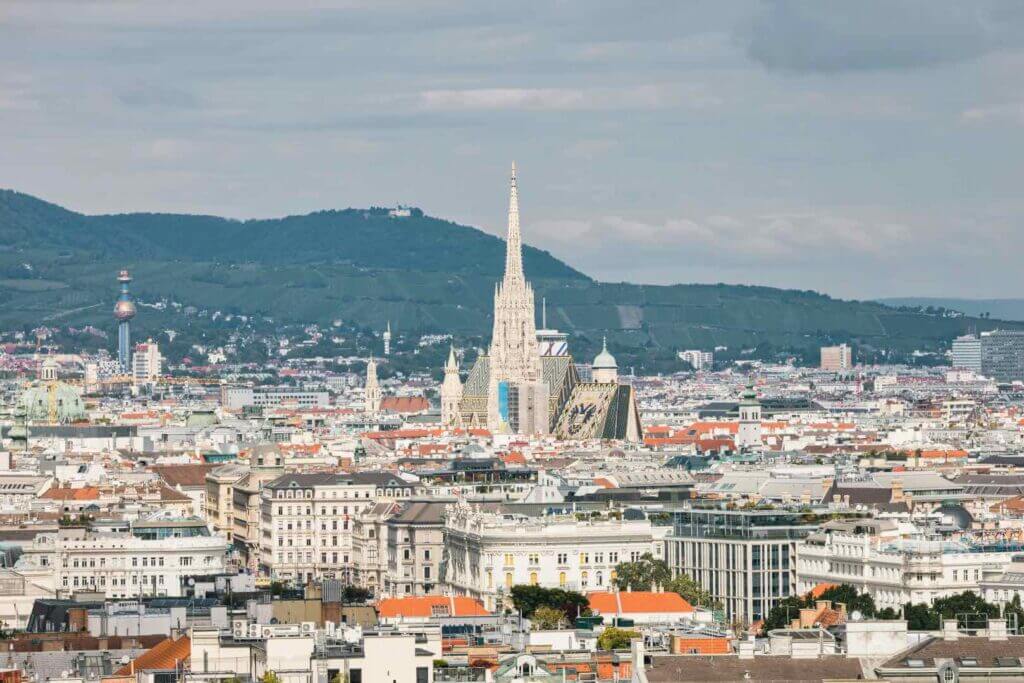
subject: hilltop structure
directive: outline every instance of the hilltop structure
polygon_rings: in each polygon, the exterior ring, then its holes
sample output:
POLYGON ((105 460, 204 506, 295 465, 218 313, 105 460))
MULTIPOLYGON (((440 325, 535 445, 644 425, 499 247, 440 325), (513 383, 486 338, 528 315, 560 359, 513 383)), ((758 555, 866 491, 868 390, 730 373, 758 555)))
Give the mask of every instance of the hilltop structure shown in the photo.
POLYGON ((553 331, 536 329, 534 291, 524 274, 516 171, 512 166, 505 270, 502 280, 495 286, 493 334, 488 354, 478 356, 463 387, 459 382, 457 366, 452 374, 446 365, 445 395, 451 400, 458 392, 458 419, 465 426, 484 426, 496 433, 553 434, 563 438, 641 440, 642 434, 633 387, 618 384, 617 365, 606 347, 594 362, 599 370, 592 382, 583 383, 566 345, 542 344, 538 337, 550 336, 553 331))

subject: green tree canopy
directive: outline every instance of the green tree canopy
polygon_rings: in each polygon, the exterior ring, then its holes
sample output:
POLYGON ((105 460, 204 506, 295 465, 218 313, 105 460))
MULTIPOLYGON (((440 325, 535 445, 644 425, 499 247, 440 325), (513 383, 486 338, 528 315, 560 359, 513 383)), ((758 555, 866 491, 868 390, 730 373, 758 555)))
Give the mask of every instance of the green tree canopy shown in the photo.
POLYGON ((662 560, 656 560, 651 553, 645 553, 637 561, 620 563, 616 567, 615 585, 621 590, 630 589, 640 591, 650 591, 653 585, 666 586, 671 580, 671 572, 667 564, 662 560))
POLYGON ((598 639, 598 648, 603 651, 607 651, 625 649, 630 647, 630 641, 635 638, 639 638, 640 634, 637 631, 622 629, 615 627, 609 627, 602 632, 598 639))
POLYGON ((557 629, 563 626, 567 622, 566 615, 561 609, 544 605, 540 605, 533 613, 530 618, 534 630, 548 630, 557 629))
POLYGON ((510 591, 514 606, 527 618, 532 618, 537 609, 544 606, 559 610, 568 622, 579 616, 589 615, 589 602, 585 596, 577 592, 554 588, 550 589, 532 585, 515 585, 510 591))

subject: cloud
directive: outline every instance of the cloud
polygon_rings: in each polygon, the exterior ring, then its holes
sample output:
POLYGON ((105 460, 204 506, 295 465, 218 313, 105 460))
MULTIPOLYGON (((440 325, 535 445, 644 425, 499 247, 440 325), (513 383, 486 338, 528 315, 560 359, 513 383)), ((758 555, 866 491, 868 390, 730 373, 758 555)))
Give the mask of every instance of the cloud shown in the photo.
POLYGON ((696 108, 712 107, 722 102, 700 85, 673 85, 650 84, 639 86, 615 88, 494 88, 429 90, 420 93, 419 102, 421 108, 428 111, 483 111, 506 110, 539 111, 585 111, 653 109, 677 106, 688 106, 696 108))
POLYGON ((1015 102, 984 107, 975 107, 964 110, 961 115, 961 120, 967 123, 978 124, 995 121, 1005 121, 1017 125, 1024 125, 1024 102, 1015 102))
POLYGON ((680 253, 711 255, 720 262, 752 264, 785 262, 792 264, 837 257, 885 261, 920 237, 920 231, 904 223, 882 220, 872 220, 819 211, 756 213, 749 216, 711 215, 700 218, 673 218, 657 223, 611 215, 588 220, 565 220, 541 221, 530 228, 536 242, 557 252, 572 244, 576 250, 606 252, 618 258, 631 253, 673 258, 680 253))
POLYGON ((1016 0, 984 0, 968 3, 934 0, 873 0, 808 2, 800 0, 769 0, 755 17, 737 31, 737 37, 751 59, 770 69, 798 72, 832 72, 923 67, 966 60, 1010 46, 1020 45, 1024 13, 1016 0))

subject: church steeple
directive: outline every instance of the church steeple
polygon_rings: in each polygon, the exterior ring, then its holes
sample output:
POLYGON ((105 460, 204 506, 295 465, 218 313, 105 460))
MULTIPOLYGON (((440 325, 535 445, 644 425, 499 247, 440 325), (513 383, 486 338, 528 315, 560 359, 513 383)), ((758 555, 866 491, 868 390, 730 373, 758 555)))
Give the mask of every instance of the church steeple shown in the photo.
POLYGON ((514 161, 511 168, 510 188, 510 199, 508 215, 508 223, 507 248, 504 281, 506 285, 511 279, 520 280, 524 279, 522 260, 522 245, 520 228, 516 168, 514 161))

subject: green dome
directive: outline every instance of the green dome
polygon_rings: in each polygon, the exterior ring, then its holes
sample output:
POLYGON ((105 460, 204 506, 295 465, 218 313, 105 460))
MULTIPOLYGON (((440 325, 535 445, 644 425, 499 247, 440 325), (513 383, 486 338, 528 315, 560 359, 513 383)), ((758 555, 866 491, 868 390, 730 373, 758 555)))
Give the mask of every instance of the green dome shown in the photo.
MULTIPOLYGON (((57 423, 67 423, 83 420, 87 417, 85 407, 78 389, 62 382, 56 382, 52 389, 55 395, 57 423)), ((25 389, 18 400, 18 405, 24 409, 28 420, 32 422, 50 422, 50 388, 47 384, 37 383, 25 389)))

